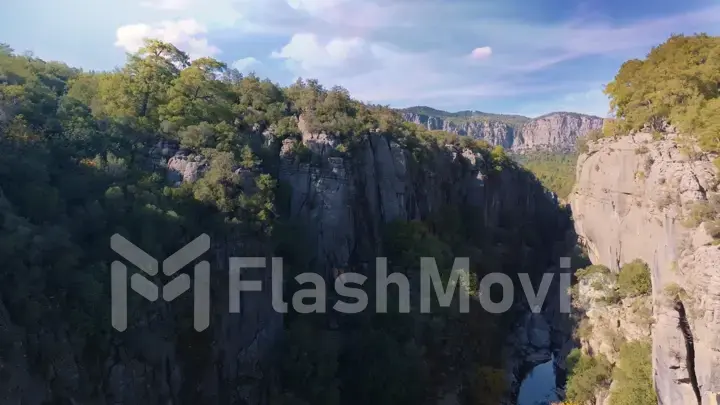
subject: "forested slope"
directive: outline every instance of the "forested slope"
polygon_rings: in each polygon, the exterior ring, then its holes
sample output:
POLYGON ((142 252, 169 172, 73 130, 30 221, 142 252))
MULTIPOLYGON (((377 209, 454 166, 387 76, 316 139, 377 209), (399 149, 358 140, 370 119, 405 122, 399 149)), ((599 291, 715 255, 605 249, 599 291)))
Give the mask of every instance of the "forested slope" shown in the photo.
MULTIPOLYGON (((370 144, 381 139, 401 150, 408 163, 407 178, 436 179, 435 187, 413 189, 404 199, 408 207, 396 221, 355 221, 354 227, 375 226, 374 239, 361 241, 388 255, 392 268, 412 274, 420 256, 435 256, 444 270, 456 255, 472 256, 475 275, 499 270, 515 276, 519 271, 537 273, 553 263, 556 244, 568 226, 567 218, 532 175, 512 162, 498 146, 412 125, 388 108, 358 103, 342 88, 325 89, 314 80, 301 80, 286 89, 252 75, 244 76, 209 57, 193 60, 170 44, 150 40, 117 71, 92 73, 31 57, 16 55, 5 45, 0 51, 0 255, 3 259, 0 281, 0 402, 37 404, 58 403, 179 403, 386 404, 432 403, 441 392, 461 386, 461 397, 473 403, 499 403, 513 388, 505 370, 504 341, 522 309, 499 317, 480 312, 463 315, 450 310, 431 314, 364 314, 344 323, 324 315, 276 314, 267 295, 243 295, 243 315, 235 318, 228 314, 227 279, 212 278, 217 295, 210 329, 198 334, 192 328, 192 298, 188 293, 169 303, 150 303, 130 293, 130 320, 127 332, 114 332, 110 323, 109 264, 118 258, 109 247, 110 236, 118 232, 156 258, 165 258, 203 232, 212 238, 212 270, 227 274, 227 256, 282 256, 291 272, 312 271, 327 275, 308 243, 308 219, 291 213, 299 190, 281 179, 281 168, 290 165, 301 173, 318 173, 341 157, 347 170, 356 173, 370 144), (474 183, 477 193, 451 188, 474 183), (318 152, 311 140, 330 139, 318 152)), ((347 266, 373 261, 375 257, 359 257, 355 248, 347 266)), ((312 183, 325 202, 333 193, 312 183)), ((352 190, 367 181, 378 176, 356 178, 352 190)), ((362 191, 352 193, 354 201, 366 199, 362 191)), ((342 180, 331 169, 324 179, 342 180)), ((302 210, 324 210, 322 203, 302 210)), ((289 282, 286 294, 299 287, 289 282)))

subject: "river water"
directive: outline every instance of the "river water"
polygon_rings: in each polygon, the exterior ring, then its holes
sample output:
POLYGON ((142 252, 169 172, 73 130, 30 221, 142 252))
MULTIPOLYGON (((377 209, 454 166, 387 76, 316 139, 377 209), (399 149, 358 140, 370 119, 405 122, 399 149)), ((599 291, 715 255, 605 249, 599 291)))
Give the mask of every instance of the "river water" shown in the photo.
POLYGON ((531 372, 527 375, 521 384, 518 399, 518 405, 545 405, 559 400, 556 390, 556 375, 552 359, 533 368, 531 372))

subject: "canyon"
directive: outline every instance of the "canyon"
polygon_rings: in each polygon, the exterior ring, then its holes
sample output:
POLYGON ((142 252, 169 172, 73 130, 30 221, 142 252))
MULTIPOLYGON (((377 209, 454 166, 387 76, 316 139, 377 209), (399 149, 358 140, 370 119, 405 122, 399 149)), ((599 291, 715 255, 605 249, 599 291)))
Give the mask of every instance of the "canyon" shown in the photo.
POLYGON ((554 112, 532 119, 527 117, 514 115, 490 114, 474 111, 465 111, 453 113, 437 110, 427 107, 412 107, 400 111, 406 120, 423 126, 430 130, 436 130, 443 131, 486 141, 493 145, 499 145, 515 153, 522 153, 544 151, 575 152, 575 143, 579 137, 585 136, 588 132, 602 128, 603 119, 599 117, 569 112, 554 112))

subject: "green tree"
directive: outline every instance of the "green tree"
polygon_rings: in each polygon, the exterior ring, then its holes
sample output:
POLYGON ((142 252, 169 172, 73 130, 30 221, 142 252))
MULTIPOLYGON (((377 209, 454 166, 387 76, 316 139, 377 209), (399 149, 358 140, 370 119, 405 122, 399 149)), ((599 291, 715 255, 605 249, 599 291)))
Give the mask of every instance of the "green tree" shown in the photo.
POLYGON ((624 63, 613 81, 607 85, 605 91, 610 98, 611 108, 617 118, 615 124, 619 130, 641 129, 645 124, 649 124, 652 129, 659 130, 663 121, 670 121, 686 134, 696 137, 702 147, 708 151, 720 151, 720 121, 717 114, 720 108, 718 83, 720 79, 720 60, 717 56, 720 48, 720 37, 699 34, 691 36, 674 35, 663 44, 653 48, 644 60, 634 59, 624 63))
POLYGON ((612 365, 603 355, 591 356, 583 354, 577 349, 574 349, 568 356, 567 360, 568 364, 569 377, 567 382, 566 393, 568 400, 580 403, 589 403, 595 401, 595 393, 600 389, 605 389, 609 387, 611 380, 612 365))
POLYGON ((621 347, 617 366, 613 374, 613 378, 616 383, 611 393, 610 402, 611 405, 653 405, 657 404, 657 398, 653 383, 652 348, 650 342, 636 341, 626 343, 621 347))
POLYGON ((633 296, 646 295, 650 293, 652 289, 651 274, 648 265, 640 259, 635 259, 635 260, 622 266, 618 275, 618 291, 624 296, 633 296))

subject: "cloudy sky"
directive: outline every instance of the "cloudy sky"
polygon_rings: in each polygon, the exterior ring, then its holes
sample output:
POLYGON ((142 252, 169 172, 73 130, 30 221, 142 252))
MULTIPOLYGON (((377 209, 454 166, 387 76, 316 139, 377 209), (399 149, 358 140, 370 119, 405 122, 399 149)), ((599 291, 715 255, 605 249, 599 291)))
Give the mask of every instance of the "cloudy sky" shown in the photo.
POLYGON ((32 50, 39 58, 59 60, 87 69, 106 70, 123 64, 126 52, 137 50, 143 37, 156 37, 173 43, 194 57, 212 56, 246 72, 251 71, 285 85, 300 77, 319 79, 324 85, 343 85, 358 99, 399 107, 423 104, 446 110, 476 110, 534 116, 558 110, 607 115, 607 101, 601 90, 626 59, 644 56, 652 46, 663 42, 670 34, 704 32, 720 35, 720 0, 198 0, 1 0, 3 12, 0 18, 0 42, 6 42, 18 51, 32 50))

